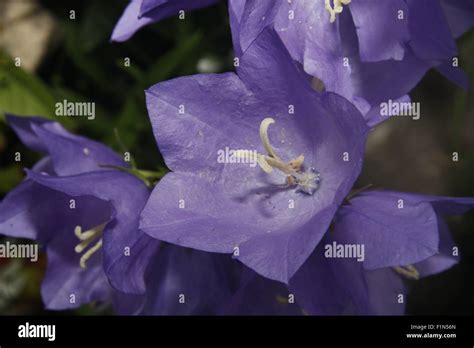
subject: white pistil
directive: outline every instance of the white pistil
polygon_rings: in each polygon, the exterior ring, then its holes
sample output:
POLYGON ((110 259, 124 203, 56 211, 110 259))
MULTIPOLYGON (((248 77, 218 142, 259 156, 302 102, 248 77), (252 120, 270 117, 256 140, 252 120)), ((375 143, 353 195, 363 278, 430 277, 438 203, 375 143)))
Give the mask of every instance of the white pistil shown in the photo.
POLYGON ((332 0, 333 2, 333 6, 331 6, 331 0, 325 0, 325 7, 328 12, 329 12, 330 16, 330 23, 333 23, 336 19, 336 15, 342 12, 343 10, 343 5, 347 5, 352 2, 350 1, 352 0, 332 0))
POLYGON ((408 266, 397 266, 392 268, 398 273, 404 276, 409 279, 419 280, 419 273, 414 266, 410 265, 406 265, 408 266))
POLYGON ((276 121, 272 118, 265 118, 260 125, 260 137, 263 145, 268 154, 268 155, 257 154, 257 162, 266 173, 271 173, 274 168, 282 172, 287 176, 286 180, 288 186, 297 186, 296 192, 303 192, 311 195, 316 191, 319 186, 320 180, 320 175, 312 167, 310 171, 306 172, 302 170, 305 157, 302 154, 287 163, 283 162, 279 156, 278 156, 270 143, 268 132, 268 127, 276 121))
POLYGON ((100 249, 102 245, 102 241, 101 237, 106 224, 106 222, 82 233, 82 226, 76 226, 74 232, 77 238, 81 241, 74 249, 76 253, 81 253, 94 241, 98 238, 100 239, 82 255, 79 262, 81 268, 86 268, 86 263, 89 259, 96 251, 100 249))

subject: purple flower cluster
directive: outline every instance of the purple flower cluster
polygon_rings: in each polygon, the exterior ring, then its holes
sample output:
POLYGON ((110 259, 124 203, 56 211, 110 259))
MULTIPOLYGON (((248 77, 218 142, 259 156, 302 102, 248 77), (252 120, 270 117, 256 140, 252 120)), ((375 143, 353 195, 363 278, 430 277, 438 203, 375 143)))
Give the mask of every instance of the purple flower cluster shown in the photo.
MULTIPOLYGON (((374 126, 388 117, 381 115, 379 104, 389 100, 406 101, 411 90, 431 67, 466 88, 466 78, 457 64, 455 39, 474 25, 474 5, 470 0, 287 0, 229 0, 229 13, 237 72, 188 76, 159 83, 145 90, 147 107, 158 147, 170 171, 157 182, 150 180, 111 149, 92 140, 69 133, 57 123, 34 117, 7 116, 9 123, 24 144, 45 157, 27 173, 25 180, 0 203, 0 234, 36 240, 48 255, 48 264, 42 287, 42 296, 47 309, 71 309, 93 301, 111 303, 118 314, 178 314, 404 314, 409 281, 447 270, 458 261, 458 250, 450 236, 444 216, 463 214, 474 206, 474 198, 439 197, 380 190, 354 190, 354 183, 361 172, 367 136, 374 126), (231 149, 232 155, 219 160, 225 149, 231 149)), ((111 40, 125 41, 143 26, 187 10, 211 5, 217 0, 132 0, 115 28, 111 40)))

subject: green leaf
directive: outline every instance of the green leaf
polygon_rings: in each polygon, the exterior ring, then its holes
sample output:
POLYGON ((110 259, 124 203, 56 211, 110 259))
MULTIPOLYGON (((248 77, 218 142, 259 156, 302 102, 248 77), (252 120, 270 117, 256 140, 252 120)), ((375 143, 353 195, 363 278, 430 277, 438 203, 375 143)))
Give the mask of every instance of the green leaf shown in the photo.
POLYGON ((90 47, 84 47, 81 34, 80 28, 78 28, 73 24, 65 22, 64 26, 65 30, 65 47, 68 55, 76 67, 81 70, 85 78, 87 78, 94 82, 101 90, 107 91, 113 93, 114 89, 114 86, 110 84, 110 77, 105 72, 98 59, 94 57, 91 52, 87 52, 90 47))
POLYGON ((54 118, 55 104, 55 99, 53 95, 46 85, 38 78, 30 74, 19 67, 15 66, 13 61, 5 52, 0 51, 0 108, 1 118, 3 118, 5 112, 9 112, 20 115, 38 115, 50 118, 54 118))
POLYGON ((157 60, 147 71, 147 78, 145 82, 145 88, 160 81, 170 78, 177 69, 179 67, 190 60, 197 60, 196 54, 193 54, 200 44, 203 36, 201 32, 197 32, 178 42, 176 47, 169 51, 157 60))
POLYGON ((23 177, 23 173, 21 169, 18 165, 12 165, 7 167, 3 167, 0 172, 0 193, 5 194, 14 187, 22 181, 23 177))

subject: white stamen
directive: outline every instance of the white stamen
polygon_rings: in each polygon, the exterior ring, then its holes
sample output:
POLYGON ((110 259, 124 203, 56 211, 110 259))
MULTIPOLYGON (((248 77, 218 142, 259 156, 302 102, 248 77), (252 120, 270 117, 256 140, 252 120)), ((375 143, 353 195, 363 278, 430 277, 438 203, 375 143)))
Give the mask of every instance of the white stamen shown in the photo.
POLYGON ((269 155, 257 154, 257 162, 262 169, 268 174, 272 173, 274 167, 286 175, 287 186, 297 186, 296 192, 303 192, 311 195, 319 188, 320 176, 313 167, 307 172, 302 171, 303 163, 305 158, 303 154, 292 160, 287 163, 283 162, 274 150, 270 143, 268 135, 268 129, 271 124, 275 123, 275 120, 271 118, 265 118, 260 125, 260 137, 264 147, 269 155))
POLYGON ((273 169, 268 163, 266 160, 265 156, 259 154, 258 157, 257 162, 262 169, 263 170, 268 174, 270 174, 273 170, 273 169))
POLYGON ((83 148, 83 152, 85 155, 89 155, 90 152, 88 148, 83 148))
POLYGON ((304 159, 304 155, 302 154, 295 159, 289 162, 289 165, 295 170, 300 170, 302 165, 303 165, 304 159))
POLYGON ((75 246, 75 253, 81 253, 95 240, 99 239, 95 245, 89 249, 81 256, 80 260, 80 264, 81 268, 86 268, 86 262, 102 245, 102 241, 101 236, 105 227, 106 223, 104 223, 82 233, 82 226, 76 226, 74 232, 76 236, 81 242, 75 246))
POLYGON ((261 123, 259 132, 262 143, 265 149, 269 155, 276 159, 280 159, 279 158, 274 151, 273 148, 270 143, 268 135, 268 129, 271 124, 275 123, 275 120, 272 118, 265 118, 261 123))
POLYGON ((74 249, 76 253, 81 253, 90 243, 90 241, 88 240, 84 241, 83 241, 75 246, 75 249, 74 249))
POLYGON ((82 268, 86 268, 86 263, 91 256, 98 250, 101 248, 102 244, 102 239, 100 239, 97 243, 83 254, 80 259, 80 267, 82 268))
POLYGON ((398 273, 404 276, 409 279, 419 280, 419 273, 414 266, 410 265, 406 265, 408 266, 397 266, 392 268, 398 273))
POLYGON ((285 164, 282 160, 273 158, 273 157, 266 156, 265 159, 268 164, 274 168, 278 169, 284 173, 288 175, 290 175, 293 171, 290 165, 289 164, 285 164))
POLYGON ((82 232, 82 227, 80 226, 76 226, 74 231, 77 238, 82 241, 89 239, 97 234, 97 231, 94 229, 89 230, 84 232, 82 232))
POLYGON ((330 16, 330 23, 333 23, 336 19, 336 15, 342 12, 343 10, 343 5, 347 5, 352 2, 350 1, 352 0, 333 0, 333 6, 331 6, 331 0, 325 0, 325 7, 328 12, 329 12, 330 16))

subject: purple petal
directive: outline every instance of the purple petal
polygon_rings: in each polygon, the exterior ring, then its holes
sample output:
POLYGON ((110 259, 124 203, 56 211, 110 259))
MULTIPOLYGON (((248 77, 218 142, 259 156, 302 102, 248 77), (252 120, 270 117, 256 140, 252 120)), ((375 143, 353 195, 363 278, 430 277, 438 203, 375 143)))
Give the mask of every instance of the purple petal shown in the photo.
POLYGON ((275 20, 275 28, 293 58, 302 64, 306 72, 322 81, 326 91, 335 92, 351 100, 354 94, 351 82, 351 64, 345 66, 343 58, 347 56, 341 41, 340 26, 329 22, 329 14, 325 9, 322 3, 309 0, 288 3, 284 3, 275 20), (294 19, 289 19, 289 11, 294 11, 294 19))
POLYGON ((243 52, 240 42, 240 24, 244 10, 246 1, 236 0, 228 0, 229 17, 230 25, 232 36, 233 47, 236 56, 241 56, 243 52))
MULTIPOLYGON (((62 193, 36 183, 35 181, 27 179, 7 194, 3 201, 0 204, 0 234, 21 238, 26 238, 36 240, 41 243, 45 243, 53 237, 58 225, 64 220, 58 220, 58 217, 67 221, 73 218, 77 214, 74 210, 69 208, 70 202, 70 197, 62 193)), ((74 226, 71 231, 73 232, 74 226)))
POLYGON ((352 302, 349 291, 349 285, 353 279, 358 284, 363 287, 364 283, 359 264, 350 260, 330 260, 324 257, 323 247, 324 241, 322 241, 311 255, 291 279, 289 284, 290 292, 294 293, 296 302, 309 314, 314 315, 341 315, 350 306, 352 302))
POLYGON ((149 24, 161 21, 161 20, 176 14, 181 10, 188 11, 208 6, 217 2, 219 0, 175 0, 171 1, 163 0, 132 0, 127 7, 116 25, 113 31, 111 39, 113 41, 122 42, 127 40, 137 32, 141 28, 149 24))
POLYGON ((389 196, 394 197, 398 197, 402 195, 413 202, 423 203, 428 202, 432 204, 437 214, 444 215, 461 215, 465 213, 474 208, 474 198, 468 197, 449 197, 443 196, 425 195, 410 193, 403 193, 392 191, 383 191, 383 194, 389 196))
POLYGON ((191 76, 158 84, 147 90, 147 104, 157 143, 169 168, 177 172, 168 175, 157 185, 143 213, 140 228, 153 237, 183 246, 214 252, 231 252, 238 244, 241 249, 240 260, 257 272, 272 279, 286 282, 312 251, 327 228, 338 203, 344 198, 359 173, 367 127, 359 112, 347 100, 330 93, 319 95, 310 88, 307 80, 293 64, 277 35, 271 31, 264 31, 242 57, 238 76, 232 74, 191 76), (284 182, 284 178, 263 173, 259 167, 251 168, 246 165, 225 164, 217 162, 217 151, 221 149, 257 149, 259 153, 265 153, 258 136, 259 123, 269 115, 277 121, 269 133, 276 152, 289 161, 303 152, 308 168, 314 166, 321 175, 323 182, 316 194, 309 196, 276 186, 284 182), (289 200, 295 201, 298 209, 288 209, 289 200), (287 113, 290 104, 294 105, 295 115, 287 113), (350 153, 350 161, 343 161, 344 152, 350 153), (180 208, 181 199, 186 208, 180 208))
POLYGON ((424 61, 417 58, 410 49, 406 49, 403 61, 390 60, 371 63, 365 63, 361 62, 357 64, 353 61, 354 73, 352 80, 354 85, 354 94, 366 99, 370 104, 375 106, 390 99, 396 99, 405 95, 408 91, 412 90, 430 68, 439 64, 433 61, 424 61))
MULTIPOLYGON (((369 110, 365 116, 364 116, 367 122, 368 126, 373 127, 382 122, 393 116, 397 116, 397 113, 393 113, 389 108, 388 115, 382 115, 382 105, 375 105, 369 110)), ((396 104, 401 105, 411 103, 411 99, 409 95, 406 95, 392 101, 394 106, 396 104)))
POLYGON ((415 265, 415 267, 423 278, 424 277, 443 272, 458 263, 459 259, 459 255, 453 255, 453 252, 458 249, 451 237, 448 226, 444 220, 440 217, 438 218, 439 242, 439 253, 415 265))
MULTIPOLYGON (((110 210, 107 204, 91 197, 79 197, 76 202, 77 209, 73 209, 69 220, 65 219, 64 215, 60 216, 62 224, 56 220, 55 236, 46 244, 46 251, 48 258, 48 264, 41 288, 42 299, 47 309, 58 310, 76 308, 83 304, 89 303, 93 301, 109 301, 111 294, 111 288, 103 270, 102 261, 102 253, 98 253, 89 259, 86 268, 81 268, 79 263, 81 255, 75 252, 74 248, 79 242, 74 233, 75 226, 81 226, 86 229, 94 227, 104 222, 110 215, 110 210)), ((49 201, 50 209, 51 205, 60 203, 49 201)))
POLYGON ((233 291, 232 276, 236 267, 235 262, 228 256, 202 252, 166 244, 159 252, 153 264, 152 269, 147 279, 147 300, 140 315, 168 315, 215 314, 230 300, 233 291))
MULTIPOLYGON (((140 18, 144 16, 149 12, 169 2, 169 0, 141 0, 140 10, 139 13, 138 17, 140 17, 140 18)), ((174 1, 177 2, 176 0, 174 1)))
POLYGON ((113 31, 111 38, 112 41, 121 42, 128 40, 132 36, 141 28, 151 23, 155 22, 154 18, 146 17, 139 18, 140 8, 141 4, 141 0, 131 0, 121 17, 117 23, 113 31))
POLYGON ((436 213, 429 202, 421 202, 401 193, 384 194, 386 192, 369 191, 352 198, 349 205, 342 206, 334 223, 335 234, 340 243, 355 244, 363 245, 365 249, 365 255, 364 268, 373 269, 391 266, 407 265, 419 262, 437 253, 439 239, 438 234, 436 213))
POLYGON ((302 315, 303 313, 300 307, 295 303, 290 302, 290 294, 287 286, 279 282, 269 280, 260 276, 247 267, 243 267, 240 273, 240 279, 237 291, 235 291, 228 305, 220 314, 231 315, 302 315))
POLYGON ((118 155, 109 148, 102 144, 94 141, 87 138, 67 133, 56 132, 55 124, 46 123, 41 126, 33 124, 31 128, 45 147, 50 157, 56 173, 59 175, 72 175, 92 171, 103 170, 100 166, 102 164, 128 167, 127 163, 122 160, 118 155))
POLYGON ((457 48, 442 8, 439 1, 423 0, 407 0, 410 18, 409 23, 411 40, 410 45, 414 53, 419 59, 426 60, 439 60, 450 59, 457 54, 457 48))
POLYGON ((43 153, 47 152, 47 148, 42 141, 32 129, 33 125, 40 126, 47 124, 52 124, 56 132, 65 133, 67 132, 57 122, 53 122, 44 118, 40 117, 18 116, 11 114, 6 113, 6 119, 9 124, 23 143, 32 150, 43 153))
POLYGON ((390 59, 399 60, 403 59, 405 47, 410 38, 408 27, 409 10, 406 2, 402 0, 396 0, 377 2, 370 0, 360 0, 351 2, 350 9, 357 30, 360 53, 361 60, 365 62, 373 62, 390 59), (402 19, 399 18, 399 11, 403 11, 404 15, 402 19))
POLYGON ((336 236, 336 233, 329 235, 320 243, 315 251, 290 281, 290 291, 294 293, 296 300, 309 315, 391 315, 404 314, 406 298, 402 304, 398 300, 400 294, 406 296, 406 289, 400 276, 389 268, 368 271, 364 269, 360 263, 353 259, 347 258, 326 258, 324 251, 324 244, 334 242, 332 236, 336 236))
POLYGON ((144 274, 150 259, 157 249, 159 243, 138 230, 139 215, 149 196, 149 191, 141 181, 132 175, 114 170, 110 170, 63 177, 51 177, 28 171, 28 177, 41 184, 73 196, 91 195, 110 203, 113 209, 111 217, 105 228, 103 235, 104 261, 104 266, 112 285, 119 290, 128 293, 142 293, 145 288, 144 274))
POLYGON ((245 3, 239 26, 239 40, 242 51, 245 52, 247 49, 266 27, 273 23, 275 17, 281 6, 282 2, 270 0, 247 0, 245 3))
POLYGON ((64 198, 60 200, 53 197, 37 196, 36 199, 48 199, 45 201, 50 211, 56 212, 50 216, 44 216, 35 220, 40 223, 45 219, 49 219, 49 231, 42 230, 42 234, 49 233, 49 239, 44 241, 48 260, 48 264, 41 288, 42 297, 46 308, 56 310, 76 308, 83 304, 89 303, 93 301, 110 301, 111 288, 104 273, 102 263, 102 253, 98 253, 89 259, 86 268, 80 268, 80 260, 81 254, 76 253, 74 249, 79 242, 74 232, 76 226, 80 226, 84 229, 92 228, 108 220, 110 216, 110 206, 105 202, 89 196, 75 197, 75 209, 70 208, 69 196, 57 192, 57 196, 61 194, 64 198))
POLYGON ((460 36, 470 29, 474 24, 474 3, 470 0, 441 0, 441 6, 442 6, 453 35, 456 38, 460 36))
POLYGON ((367 295, 369 306, 368 310, 365 314, 374 315, 404 315, 407 301, 408 289, 401 276, 396 273, 392 268, 383 268, 382 269, 372 270, 365 270, 364 275, 366 280, 368 292, 367 295))
POLYGON ((144 306, 146 297, 142 294, 138 295, 134 294, 128 294, 112 289, 112 303, 115 314, 120 315, 139 315, 144 306))

